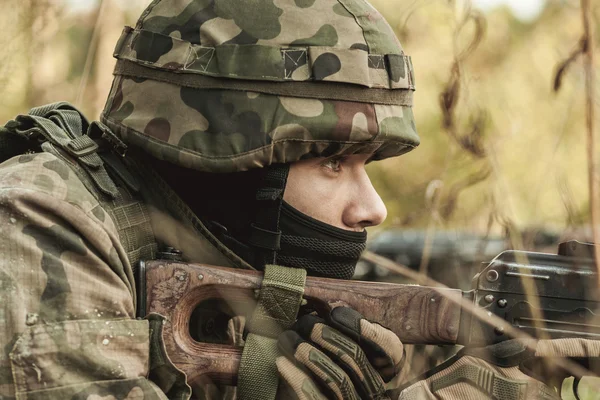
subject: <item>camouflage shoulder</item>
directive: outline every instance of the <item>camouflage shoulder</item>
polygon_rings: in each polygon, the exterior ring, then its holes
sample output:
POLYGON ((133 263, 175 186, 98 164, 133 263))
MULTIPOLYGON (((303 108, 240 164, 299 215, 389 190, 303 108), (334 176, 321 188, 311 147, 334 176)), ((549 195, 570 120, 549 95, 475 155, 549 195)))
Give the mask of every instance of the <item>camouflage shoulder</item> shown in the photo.
POLYGON ((100 222, 112 224, 96 198, 86 187, 70 166, 64 161, 49 153, 43 153, 25 154, 14 157, 0 164, 0 193, 4 191, 4 195, 13 196, 20 190, 29 190, 43 193, 75 206, 100 222), (11 191, 11 195, 6 194, 8 189, 17 189, 11 191))
POLYGON ((160 379, 148 380, 152 357, 149 321, 135 320, 135 291, 130 264, 112 220, 67 163, 49 153, 18 155, 0 165, 0 287, 0 398, 45 399, 146 399, 187 398, 185 389, 180 390, 178 396, 166 395, 159 387, 160 379))

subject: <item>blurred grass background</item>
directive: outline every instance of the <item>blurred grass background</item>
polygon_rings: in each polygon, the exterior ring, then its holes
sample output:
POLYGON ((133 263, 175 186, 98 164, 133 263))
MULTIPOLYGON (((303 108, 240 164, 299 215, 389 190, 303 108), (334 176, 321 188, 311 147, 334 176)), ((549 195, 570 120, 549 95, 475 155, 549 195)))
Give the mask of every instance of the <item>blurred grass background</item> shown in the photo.
MULTIPOLYGON (((579 0, 515 0, 512 9, 502 0, 373 0, 373 4, 390 22, 414 64, 417 86, 414 109, 422 142, 419 148, 405 156, 369 165, 372 178, 388 207, 389 216, 383 227, 470 231, 483 234, 548 231, 566 237, 589 238, 589 226, 584 101, 584 72, 581 58, 572 63, 564 74, 560 91, 556 93, 551 90, 557 67, 577 46, 582 29, 579 0), (444 114, 439 103, 443 91, 452 102, 452 110, 444 114)), ((34 106, 61 100, 73 102, 93 120, 102 108, 112 80, 113 47, 124 25, 133 25, 149 0, 3 0, 3 11, 0 15, 0 123, 34 106)), ((600 8, 597 1, 592 7, 592 19, 595 30, 594 46, 598 43, 600 8)), ((513 247, 531 247, 526 240, 513 240, 513 247)))

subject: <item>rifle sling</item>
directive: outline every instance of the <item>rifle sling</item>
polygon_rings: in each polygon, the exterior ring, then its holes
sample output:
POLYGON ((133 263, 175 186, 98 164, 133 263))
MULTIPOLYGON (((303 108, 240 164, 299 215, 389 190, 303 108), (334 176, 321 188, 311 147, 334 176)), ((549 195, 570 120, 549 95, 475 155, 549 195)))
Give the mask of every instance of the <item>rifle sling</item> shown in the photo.
POLYGON ((275 361, 279 353, 277 347, 277 338, 284 330, 289 329, 296 319, 297 313, 301 303, 307 271, 300 269, 288 268, 275 265, 267 265, 257 304, 249 324, 249 331, 243 351, 239 370, 238 383, 238 395, 241 400, 271 400, 275 398, 279 380, 275 361))

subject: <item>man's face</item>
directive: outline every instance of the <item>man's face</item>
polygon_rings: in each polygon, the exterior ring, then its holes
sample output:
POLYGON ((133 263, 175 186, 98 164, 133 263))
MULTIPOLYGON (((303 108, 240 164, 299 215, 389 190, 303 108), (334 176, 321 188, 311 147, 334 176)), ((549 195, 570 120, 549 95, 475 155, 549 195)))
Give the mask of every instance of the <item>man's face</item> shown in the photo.
POLYGON ((362 231, 365 227, 378 225, 385 220, 387 213, 386 207, 373 186, 365 170, 365 165, 370 155, 357 154, 346 156, 326 158, 318 158, 299 161, 291 164, 284 196, 285 201, 298 210, 311 217, 339 228, 356 231, 362 231))

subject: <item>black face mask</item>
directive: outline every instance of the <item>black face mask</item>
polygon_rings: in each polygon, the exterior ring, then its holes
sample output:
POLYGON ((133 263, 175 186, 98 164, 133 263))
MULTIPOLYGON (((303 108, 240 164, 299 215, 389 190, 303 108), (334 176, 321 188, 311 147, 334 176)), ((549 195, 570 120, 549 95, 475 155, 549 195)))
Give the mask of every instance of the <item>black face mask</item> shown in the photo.
POLYGON ((282 234, 280 242, 280 249, 276 255, 276 263, 285 266, 306 269, 309 275, 341 279, 349 279, 353 276, 357 261, 366 245, 367 231, 357 232, 341 229, 317 220, 299 211, 284 201, 281 206, 279 223, 279 227, 282 234))
MULTIPOLYGON (((249 245, 248 240, 250 223, 256 221, 255 211, 265 205, 250 206, 256 198, 256 188, 265 186, 261 178, 264 171, 256 170, 229 174, 204 173, 179 167, 153 159, 157 172, 170 183, 175 191, 202 220, 211 232, 227 247, 256 268, 261 269, 265 263, 262 255, 265 250, 249 245), (194 181, 203 181, 202 187, 219 187, 223 189, 210 196, 204 196, 197 186, 187 184, 194 181)), ((358 260, 366 244, 367 231, 357 232, 340 229, 305 215, 282 200, 279 213, 280 249, 275 254, 275 262, 284 266, 307 269, 309 275, 345 279, 352 278, 358 260)), ((287 168, 282 174, 287 175, 287 168)), ((276 230, 272 227, 267 229, 276 230)))

